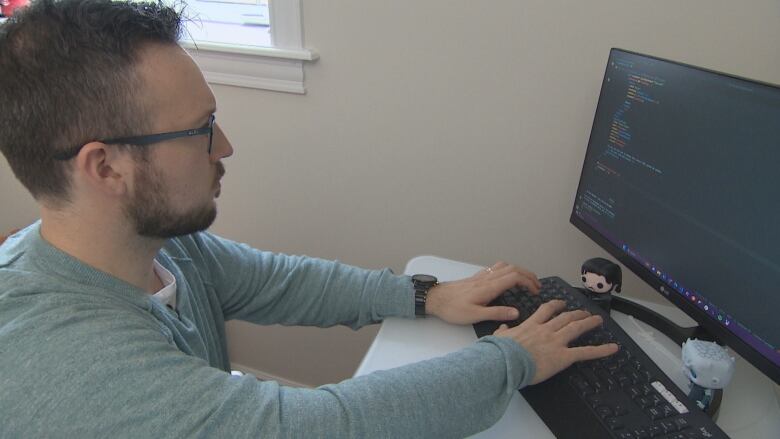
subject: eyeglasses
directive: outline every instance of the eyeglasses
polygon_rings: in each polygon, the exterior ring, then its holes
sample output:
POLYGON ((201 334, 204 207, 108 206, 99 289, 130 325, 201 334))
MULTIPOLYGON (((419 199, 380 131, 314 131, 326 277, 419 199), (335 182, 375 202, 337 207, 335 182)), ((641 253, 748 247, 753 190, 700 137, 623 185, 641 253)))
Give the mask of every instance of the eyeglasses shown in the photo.
MULTIPOLYGON (((179 131, 156 134, 99 140, 99 142, 106 144, 126 144, 140 146, 144 146, 168 140, 184 137, 189 137, 203 135, 208 135, 209 140, 208 145, 208 153, 211 155, 215 117, 213 114, 209 118, 208 123, 204 127, 179 131)), ((68 160, 76 156, 85 145, 80 145, 64 151, 55 153, 53 157, 57 160, 68 160)))

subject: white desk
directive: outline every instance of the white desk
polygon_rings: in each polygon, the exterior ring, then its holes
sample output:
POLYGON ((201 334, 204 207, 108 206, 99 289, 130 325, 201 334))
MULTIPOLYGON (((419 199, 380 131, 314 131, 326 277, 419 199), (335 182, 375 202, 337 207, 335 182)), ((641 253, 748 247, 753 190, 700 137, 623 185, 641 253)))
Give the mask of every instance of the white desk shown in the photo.
MULTIPOLYGON (((434 318, 410 320, 391 318, 384 321, 378 334, 356 372, 356 376, 441 356, 468 346, 477 339, 472 327, 452 325, 434 318)), ((717 424, 734 439, 780 439, 780 394, 773 382, 761 374, 736 354, 737 360, 735 376, 725 392, 717 424)), ((680 360, 680 348, 663 335, 656 336, 653 328, 628 316, 613 311, 612 316, 664 371, 684 390, 687 382, 681 371, 680 360)), ((536 439, 554 438, 551 432, 526 402, 520 393, 516 392, 504 415, 495 426, 473 437, 480 438, 524 437, 536 439)), ((409 261, 405 270, 405 274, 424 273, 433 274, 443 281, 450 281, 470 276, 484 267, 431 256, 420 256, 409 261)), ((642 304, 663 314, 679 325, 692 325, 693 321, 675 307, 637 301, 642 304)))

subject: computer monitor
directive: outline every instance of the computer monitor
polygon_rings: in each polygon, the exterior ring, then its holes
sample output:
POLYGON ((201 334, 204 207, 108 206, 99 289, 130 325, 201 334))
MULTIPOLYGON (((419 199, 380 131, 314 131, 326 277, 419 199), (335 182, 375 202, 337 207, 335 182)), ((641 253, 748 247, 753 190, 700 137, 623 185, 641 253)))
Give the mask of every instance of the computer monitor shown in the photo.
POLYGON ((570 222, 711 333, 776 382, 780 384, 780 87, 619 49, 612 49, 609 56, 570 222))

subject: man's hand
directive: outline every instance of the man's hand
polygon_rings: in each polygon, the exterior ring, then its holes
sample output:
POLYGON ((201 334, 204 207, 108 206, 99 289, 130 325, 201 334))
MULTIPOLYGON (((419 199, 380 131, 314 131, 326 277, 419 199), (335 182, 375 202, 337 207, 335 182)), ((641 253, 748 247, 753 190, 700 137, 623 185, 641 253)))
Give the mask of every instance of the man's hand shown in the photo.
POLYGON ((526 288, 532 293, 537 294, 541 286, 535 274, 525 269, 500 262, 466 279, 439 284, 429 290, 426 306, 427 313, 436 316, 445 321, 456 324, 470 324, 486 320, 508 321, 516 319, 518 315, 517 310, 511 307, 497 306, 488 307, 486 305, 508 289, 517 286, 526 288))
POLYGON ((495 336, 512 338, 527 350, 531 355, 536 365, 536 373, 532 380, 531 384, 535 384, 545 380, 578 361, 595 359, 614 354, 618 349, 617 344, 613 343, 597 346, 567 347, 568 343, 575 339, 584 333, 601 325, 602 321, 601 317, 581 310, 558 313, 565 308, 565 301, 555 300, 542 304, 537 311, 521 324, 513 328, 509 328, 504 323, 494 332, 495 336))

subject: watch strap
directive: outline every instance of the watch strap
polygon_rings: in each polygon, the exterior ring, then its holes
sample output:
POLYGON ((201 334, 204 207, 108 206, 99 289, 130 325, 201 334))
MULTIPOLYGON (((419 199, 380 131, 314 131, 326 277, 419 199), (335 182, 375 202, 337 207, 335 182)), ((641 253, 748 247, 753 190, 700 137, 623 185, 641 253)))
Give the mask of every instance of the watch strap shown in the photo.
POLYGON ((415 293, 414 297, 415 303, 415 315, 419 317, 424 317, 427 315, 426 308, 428 291, 433 287, 439 283, 436 277, 429 275, 418 274, 411 277, 415 293))
POLYGON ((426 317, 427 290, 421 290, 415 289, 415 316, 420 317, 426 317))

